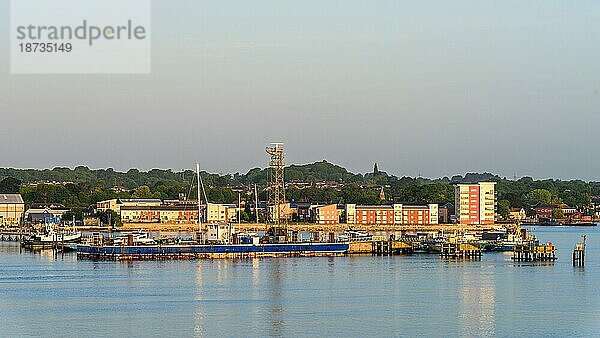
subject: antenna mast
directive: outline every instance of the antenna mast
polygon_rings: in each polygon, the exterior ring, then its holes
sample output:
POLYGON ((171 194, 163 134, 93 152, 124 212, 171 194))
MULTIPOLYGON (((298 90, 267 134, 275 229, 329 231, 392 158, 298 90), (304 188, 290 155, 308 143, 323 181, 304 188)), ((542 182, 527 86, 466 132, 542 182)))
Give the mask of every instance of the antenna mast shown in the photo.
POLYGON ((273 211, 270 218, 276 228, 282 228, 285 230, 285 234, 287 237, 287 230, 285 226, 281 227, 282 221, 281 208, 283 203, 285 202, 284 168, 285 163, 284 162, 285 155, 283 145, 283 143, 271 143, 271 145, 266 148, 266 152, 270 155, 269 164, 269 169, 270 173, 269 178, 269 186, 270 190, 269 199, 269 204, 273 205, 273 211))

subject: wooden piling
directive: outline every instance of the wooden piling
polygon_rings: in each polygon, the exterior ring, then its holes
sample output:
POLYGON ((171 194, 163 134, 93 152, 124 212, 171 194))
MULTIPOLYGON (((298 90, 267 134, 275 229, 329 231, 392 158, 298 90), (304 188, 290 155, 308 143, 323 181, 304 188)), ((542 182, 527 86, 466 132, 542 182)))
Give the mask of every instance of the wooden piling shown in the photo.
POLYGON ((583 267, 585 264, 585 257, 586 239, 586 235, 582 235, 582 242, 575 245, 573 252, 573 266, 583 267))
POLYGON ((553 261, 557 259, 556 254, 556 247, 552 243, 540 244, 533 240, 531 240, 520 244, 516 244, 513 250, 513 255, 512 259, 515 261, 524 262, 549 261, 553 261))
POLYGON ((440 257, 445 258, 450 258, 473 259, 481 259, 482 255, 481 247, 477 245, 470 243, 466 243, 448 242, 442 244, 440 253, 440 257))

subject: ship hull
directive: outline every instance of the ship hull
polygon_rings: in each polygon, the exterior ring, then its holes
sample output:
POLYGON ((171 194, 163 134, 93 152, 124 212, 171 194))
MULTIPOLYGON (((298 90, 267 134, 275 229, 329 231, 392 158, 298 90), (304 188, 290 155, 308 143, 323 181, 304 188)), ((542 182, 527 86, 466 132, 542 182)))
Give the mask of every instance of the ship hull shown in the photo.
POLYGON ((350 246, 346 243, 289 243, 285 244, 265 244, 253 245, 249 244, 229 245, 160 245, 138 246, 111 246, 77 245, 77 257, 93 259, 129 260, 134 259, 185 259, 208 258, 234 258, 257 257, 287 257, 310 256, 337 256, 344 255, 350 246))

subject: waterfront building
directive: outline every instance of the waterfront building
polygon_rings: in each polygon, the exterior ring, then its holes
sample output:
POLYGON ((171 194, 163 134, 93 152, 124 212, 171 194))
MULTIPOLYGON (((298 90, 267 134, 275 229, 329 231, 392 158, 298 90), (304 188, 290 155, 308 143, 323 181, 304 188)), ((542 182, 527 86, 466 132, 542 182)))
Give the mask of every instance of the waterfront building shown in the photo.
POLYGON ((120 206, 120 212, 121 220, 126 223, 171 223, 175 224, 182 223, 196 223, 198 220, 198 209, 197 205, 184 205, 162 205, 156 206, 152 205, 148 206, 120 206))
POLYGON ((356 205, 355 208, 356 215, 355 216, 355 224, 367 224, 371 225, 380 224, 394 224, 394 207, 391 205, 356 205))
POLYGON ((519 221, 524 220, 527 216, 525 211, 524 208, 511 208, 509 212, 509 219, 519 221))
POLYGON ((496 216, 496 203, 495 182, 480 182, 473 184, 457 184, 455 187, 455 213, 456 219, 459 224, 468 224, 472 225, 485 224, 494 224, 496 216))
POLYGON ((564 205, 560 207, 562 211, 564 216, 568 217, 577 213, 579 213, 578 212, 577 208, 573 207, 569 207, 569 206, 564 205))
POLYGON ((338 211, 337 204, 328 204, 326 205, 313 205, 309 208, 311 208, 311 222, 319 224, 339 224, 339 216, 338 211))
POLYGON ((363 224, 367 225, 388 224, 438 224, 438 204, 403 204, 381 205, 364 205, 346 204, 346 222, 349 224, 363 224))
POLYGON ((290 207, 294 212, 293 211, 292 221, 297 222, 310 222, 311 220, 311 203, 303 202, 292 202, 294 203, 290 203, 290 207))
POLYGON ((356 224, 356 204, 347 204, 346 207, 345 220, 347 224, 356 224))
POLYGON ((206 222, 211 223, 218 223, 237 222, 238 208, 236 204, 224 204, 208 203, 206 215, 206 222))
POLYGON ((98 212, 103 212, 107 210, 112 210, 116 212, 116 213, 120 213, 120 209, 122 206, 133 207, 160 206, 163 202, 159 199, 132 199, 116 198, 118 199, 113 199, 102 201, 96 203, 96 208, 98 212))
POLYGON ((418 225, 433 224, 438 224, 439 220, 439 215, 438 204, 425 204, 421 205, 417 204, 394 204, 394 224, 414 224, 418 225))
POLYGON ((228 219, 228 208, 224 204, 208 203, 206 210, 206 222, 211 223, 219 223, 221 222, 226 223, 228 219))
POLYGON ((48 206, 44 207, 31 208, 25 211, 24 217, 27 222, 39 223, 44 221, 48 218, 52 218, 57 220, 61 220, 64 214, 70 210, 62 206, 56 206, 52 207, 48 206))
POLYGON ((298 209, 293 207, 290 203, 281 203, 279 208, 275 205, 268 205, 268 211, 269 219, 272 220, 279 218, 280 221, 292 221, 294 214, 297 214, 298 209), (281 212, 281 217, 277 217, 277 212, 281 212))
POLYGON ((553 213, 554 207, 552 206, 544 205, 540 205, 536 207, 535 208, 536 218, 539 219, 546 219, 548 220, 553 218, 553 213))
POLYGON ((23 218, 25 206, 21 194, 0 194, 0 225, 16 225, 20 224, 23 218))
POLYGON ((438 223, 441 224, 447 224, 451 223, 451 218, 454 214, 454 206, 453 204, 449 202, 445 204, 438 207, 438 223))

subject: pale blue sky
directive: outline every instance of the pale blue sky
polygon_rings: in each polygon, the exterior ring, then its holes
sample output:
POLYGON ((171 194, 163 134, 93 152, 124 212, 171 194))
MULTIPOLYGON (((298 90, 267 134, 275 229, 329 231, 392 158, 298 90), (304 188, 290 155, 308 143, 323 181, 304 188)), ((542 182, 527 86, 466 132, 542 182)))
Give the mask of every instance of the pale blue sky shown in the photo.
POLYGON ((289 163, 305 163, 325 159, 359 172, 369 171, 376 160, 380 169, 398 175, 438 177, 484 170, 511 177, 520 176, 600 179, 600 134, 600 2, 596 1, 260 1, 153 0, 152 75, 10 75, 9 44, 9 0, 0 0, 0 43, 4 52, 0 54, 0 167, 43 167, 84 165, 125 170, 129 168, 191 168, 198 159, 205 169, 216 172, 243 171, 266 164, 265 146, 271 141, 285 141, 289 163))

